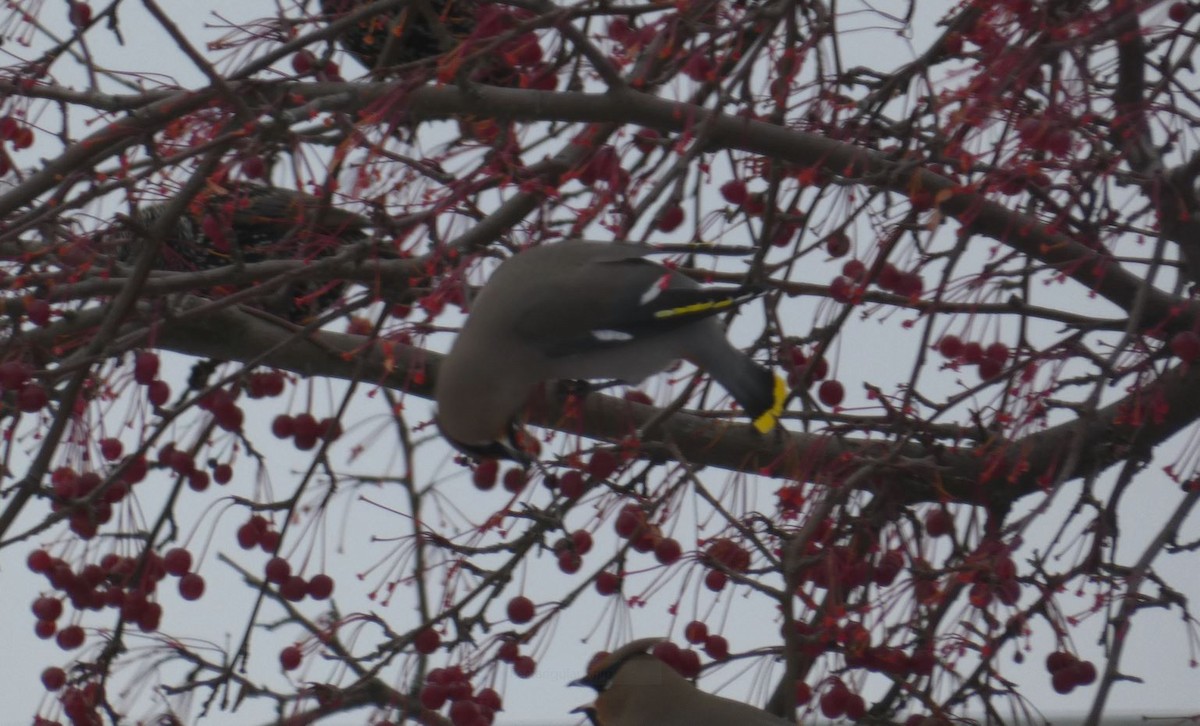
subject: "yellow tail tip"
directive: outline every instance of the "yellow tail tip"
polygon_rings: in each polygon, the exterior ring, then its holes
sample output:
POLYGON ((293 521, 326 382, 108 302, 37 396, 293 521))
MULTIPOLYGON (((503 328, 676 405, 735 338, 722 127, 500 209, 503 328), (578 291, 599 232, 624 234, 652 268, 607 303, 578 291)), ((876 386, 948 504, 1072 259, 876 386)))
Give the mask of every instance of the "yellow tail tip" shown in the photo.
POLYGON ((753 420, 753 426, 761 433, 767 433, 775 427, 783 411, 783 407, 788 394, 788 385, 782 377, 775 375, 772 406, 753 420))

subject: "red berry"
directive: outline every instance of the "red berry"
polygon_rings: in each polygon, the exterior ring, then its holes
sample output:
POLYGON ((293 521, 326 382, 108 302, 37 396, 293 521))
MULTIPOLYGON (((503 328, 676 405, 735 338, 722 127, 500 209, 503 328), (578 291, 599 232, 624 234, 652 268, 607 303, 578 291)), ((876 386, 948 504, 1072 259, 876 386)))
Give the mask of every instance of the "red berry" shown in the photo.
POLYGON ((530 656, 526 655, 521 655, 513 664, 513 671, 519 677, 525 679, 529 678, 536 672, 536 664, 530 656))
POLYGON ((844 256, 850 251, 851 242, 847 234, 843 231, 837 231, 826 238, 824 242, 827 253, 833 258, 839 258, 844 256))
POLYGON ((1168 14, 1169 18, 1174 22, 1182 24, 1188 20, 1194 12, 1188 2, 1179 1, 1172 4, 1169 9, 1168 14))
POLYGON ((728 538, 718 538, 711 543, 706 551, 706 556, 710 561, 719 563, 729 569, 738 572, 745 572, 750 566, 750 554, 740 545, 728 538))
POLYGON ((618 461, 616 456, 612 451, 605 449, 599 449, 593 453, 588 463, 587 468, 589 475, 595 479, 606 479, 618 469, 618 461))
POLYGON ((227 484, 232 478, 232 467, 228 464, 222 463, 214 467, 212 477, 215 482, 219 485, 227 484))
POLYGON ((839 406, 843 400, 845 392, 843 386, 838 380, 823 380, 818 389, 818 397, 821 402, 828 406, 833 407, 839 406))
POLYGON ((682 549, 678 541, 672 538, 663 538, 655 545, 654 550, 657 561, 664 565, 670 565, 679 560, 682 555, 682 549))
POLYGON ((920 296, 923 291, 923 280, 919 274, 915 272, 904 272, 899 274, 893 289, 899 295, 910 298, 915 298, 920 296))
POLYGON ((745 183, 739 180, 731 180, 720 186, 720 193, 727 202, 734 205, 740 205, 745 202, 748 193, 745 183))
POLYGON ((671 232, 678 228, 682 223, 684 219, 684 212, 681 206, 677 204, 671 204, 660 208, 656 216, 654 222, 654 226, 659 230, 665 232, 671 232))
POLYGON ((615 532, 621 537, 627 539, 634 539, 641 534, 646 524, 646 514, 637 504, 627 504, 619 511, 614 523, 615 532))
POLYGON ((595 582, 595 587, 598 593, 603 596, 609 596, 619 591, 621 579, 617 574, 607 571, 603 571, 597 575, 595 582))
POLYGON ((259 545, 260 541, 260 532, 252 523, 247 523, 240 526, 237 531, 236 535, 239 546, 243 549, 249 550, 259 545))
POLYGON ((138 630, 145 632, 153 632, 158 629, 158 624, 162 623, 162 605, 158 605, 157 602, 146 602, 145 607, 138 618, 138 630))
POLYGON ((67 676, 65 671, 59 667, 48 667, 41 673, 41 680, 47 691, 56 691, 60 689, 65 685, 67 676))
POLYGON ((284 671, 289 671, 298 668, 302 659, 302 652, 297 646, 288 646, 281 650, 279 657, 281 666, 284 671))
POLYGON ((986 358, 978 363, 978 372, 981 379, 987 381, 997 378, 1003 371, 1003 364, 991 358, 986 358))
POLYGON ((503 702, 498 692, 491 688, 483 688, 474 697, 475 702, 494 712, 503 710, 503 702))
POLYGON ((188 485, 192 490, 199 492, 205 491, 209 485, 209 476, 206 472, 199 470, 192 470, 187 473, 188 485))
POLYGON ((509 619, 516 624, 523 624, 532 620, 535 613, 535 608, 533 602, 528 598, 524 596, 516 596, 510 600, 507 606, 507 614, 509 619))
POLYGON ((283 582, 279 589, 280 595, 286 600, 293 602, 299 602, 307 595, 307 583, 303 577, 293 575, 283 582))
POLYGON ((844 263, 842 269, 842 274, 853 282, 858 283, 864 281, 866 274, 866 266, 861 260, 855 259, 851 259, 844 263))
POLYGON ((273 557, 266 563, 265 570, 265 574, 267 581, 277 584, 282 584, 286 582, 291 575, 290 563, 285 559, 281 557, 273 557))
POLYGON ((984 355, 986 359, 990 359, 1002 364, 1006 363, 1010 354, 1008 346, 1002 342, 994 342, 986 347, 984 351, 984 355))
POLYGON ((684 629, 684 635, 687 642, 698 645, 706 643, 708 636, 708 630, 707 625, 703 622, 694 620, 688 623, 684 629))
POLYGON ((1176 334, 1170 339, 1170 348, 1173 354, 1185 362, 1191 363, 1200 357, 1200 337, 1195 332, 1189 331, 1184 331, 1176 334))
POLYGON ((192 556, 188 550, 176 547, 168 551, 163 558, 163 563, 166 570, 169 574, 179 577, 185 574, 191 569, 192 561, 192 556))
POLYGON ((727 639, 719 635, 710 635, 705 639, 704 648, 707 655, 714 660, 725 660, 729 655, 729 647, 727 639))
POLYGON ((586 482, 582 474, 577 471, 569 471, 559 479, 558 489, 563 495, 569 499, 574 499, 583 495, 586 490, 586 482))
POLYGON ((31 128, 26 126, 18 129, 15 134, 12 140, 12 145, 14 149, 23 149, 31 147, 35 138, 31 128))
POLYGON ((419 653, 427 655, 435 651, 440 645, 440 636, 438 632, 432 628, 427 627, 415 634, 413 641, 414 647, 419 653))
POLYGON ((27 566, 33 573, 40 574, 48 572, 54 564, 52 556, 44 550, 39 549, 31 552, 27 558, 27 566))
POLYGON ((43 596, 35 599, 31 607, 31 611, 38 620, 56 621, 61 615, 63 611, 63 602, 56 598, 43 596))
POLYGON ((78 625, 70 625, 57 632, 56 642, 61 649, 66 650, 71 650, 79 647, 83 644, 85 637, 83 629, 78 625))
POLYGON ((528 482, 528 477, 525 470, 521 468, 511 468, 505 472, 503 479, 503 488, 510 493, 517 494, 524 490, 528 482))
POLYGON ((168 401, 170 397, 170 387, 165 381, 159 380, 155 380, 150 383, 147 388, 147 398, 152 405, 159 407, 164 406, 168 401))
POLYGON ((945 335, 939 342, 937 347, 942 356, 949 359, 954 359, 963 353, 964 345, 961 339, 954 335, 945 335))
POLYGON ((501 644, 497 651, 497 659, 503 662, 509 663, 513 663, 520 655, 518 643, 514 640, 510 639, 506 639, 501 644))
POLYGON ((272 420, 272 432, 277 438, 286 440, 294 435, 294 420, 290 415, 284 414, 279 414, 272 420))
POLYGON ((589 532, 585 530, 579 530, 574 532, 570 536, 571 542, 576 552, 582 555, 586 554, 591 551, 593 544, 593 539, 589 532))
POLYGON ((634 134, 632 142, 635 147, 644 154, 651 153, 661 142, 661 134, 656 130, 648 128, 642 128, 634 134))
POLYGON ((582 557, 575 551, 568 549, 564 549, 558 553, 557 560, 559 569, 565 574, 574 574, 580 570, 582 566, 582 557))
POLYGON ((949 535, 953 530, 953 520, 949 513, 944 509, 940 508, 936 508, 928 511, 925 516, 924 521, 927 534, 933 537, 939 537, 949 535))
POLYGON ((301 50, 292 57, 292 66, 294 71, 299 75, 306 75, 312 72, 316 59, 313 53, 308 50, 301 50))
POLYGON ((446 702, 447 698, 447 691, 446 687, 440 684, 428 683, 423 686, 419 696, 421 705, 430 710, 436 711, 442 708, 446 702))
POLYGON ((197 600, 203 595, 205 588, 205 582, 202 576, 197 573, 190 572, 183 575, 180 579, 178 585, 179 593, 184 600, 191 601, 197 600))
POLYGON ((136 382, 143 385, 148 385, 157 377, 160 363, 159 358, 155 353, 148 351, 139 351, 135 354, 134 363, 134 377, 136 382))
POLYGON ((1065 695, 1073 691, 1076 685, 1074 672, 1072 668, 1066 668, 1056 671, 1052 675, 1052 687, 1055 692, 1065 695))
POLYGON ((706 574, 704 582, 707 589, 714 592, 718 592, 724 589, 728 580, 727 575, 723 572, 715 570, 711 570, 706 574))
POLYGON ((76 2, 74 1, 69 3, 69 20, 75 27, 80 28, 87 26, 91 20, 92 12, 90 6, 85 2, 76 2))
POLYGON ((1079 661, 1069 669, 1074 677, 1076 685, 1081 686, 1085 686, 1094 683, 1097 677, 1097 671, 1095 665, 1090 661, 1079 661))
POLYGON ((101 455, 108 461, 115 461, 121 458, 123 451, 123 445, 118 439, 112 438, 105 438, 100 441, 100 447, 101 455))
POLYGON ((49 400, 47 392, 39 383, 33 382, 28 382, 18 391, 17 398, 17 406, 22 412, 29 413, 35 413, 41 410, 48 404, 49 400))
POLYGON ((866 710, 865 702, 861 695, 855 694, 851 694, 847 700, 844 712, 846 717, 853 721, 857 721, 865 716, 866 710))
POLYGON ((41 639, 46 640, 55 635, 57 628, 55 621, 47 620, 38 620, 35 625, 34 631, 36 636, 41 639))
POLYGON ((324 600, 330 597, 334 588, 334 581, 331 576, 322 573, 313 576, 307 583, 307 595, 315 600, 324 600))
POLYGON ((834 278, 830 285, 830 297, 836 302, 847 304, 854 301, 856 290, 856 285, 852 279, 844 275, 834 278))
POLYGON ((1056 651, 1051 653, 1047 656, 1045 665, 1047 670, 1052 673, 1073 666, 1077 661, 1076 657, 1070 653, 1063 651, 1056 651))

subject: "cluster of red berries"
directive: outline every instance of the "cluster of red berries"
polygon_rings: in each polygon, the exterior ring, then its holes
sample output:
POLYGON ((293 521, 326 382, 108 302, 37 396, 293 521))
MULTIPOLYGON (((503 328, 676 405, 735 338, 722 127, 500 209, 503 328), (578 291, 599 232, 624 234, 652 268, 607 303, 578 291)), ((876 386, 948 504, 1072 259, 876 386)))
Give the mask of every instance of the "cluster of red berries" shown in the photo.
POLYGON ((209 470, 198 467, 192 454, 175 448, 174 442, 169 442, 159 449, 158 458, 158 464, 162 467, 170 470, 187 479, 189 489, 199 492, 205 491, 213 480, 219 485, 226 485, 232 478, 232 467, 227 463, 209 462, 209 470))
POLYGON ((898 550, 890 550, 880 555, 878 562, 874 563, 848 546, 842 545, 822 545, 815 542, 808 548, 813 560, 801 573, 802 581, 823 589, 836 588, 843 592, 863 586, 870 582, 882 587, 890 586, 904 567, 904 554, 898 550))
POLYGON ((692 620, 684 628, 684 638, 691 644, 701 646, 709 657, 715 661, 723 660, 729 657, 729 645, 726 638, 718 634, 709 633, 707 625, 703 621, 692 620))
POLYGON ((290 563, 282 557, 276 556, 269 559, 264 568, 265 579, 269 582, 278 586, 280 595, 285 599, 292 602, 299 602, 307 596, 315 600, 325 600, 331 596, 334 586, 334 581, 329 575, 320 573, 307 580, 303 577, 292 573, 290 563))
POLYGON ((502 640, 497 652, 497 660, 512 665, 514 673, 521 678, 530 678, 536 671, 536 663, 531 656, 521 654, 519 644, 514 638, 509 637, 502 640))
POLYGON ((197 406, 202 410, 208 411, 213 417, 214 422, 223 430, 235 433, 241 431, 244 420, 244 412, 236 402, 237 393, 223 388, 218 388, 207 393, 197 401, 197 406))
POLYGON ((984 380, 991 380, 999 376, 1010 357, 1010 351, 1007 345, 998 341, 985 346, 973 341, 964 343, 958 336, 949 334, 942 337, 937 346, 939 353, 946 358, 954 362, 977 366, 980 377, 984 380))
POLYGON ((868 269, 861 260, 851 259, 843 264, 841 275, 834 278, 830 285, 830 297, 838 303, 852 304, 858 301, 868 285, 873 284, 882 290, 913 300, 919 298, 923 292, 923 279, 918 272, 901 270, 891 263, 884 263, 873 280, 868 280, 868 269))
MULTIPOLYGON (((32 128, 11 116, 2 116, 0 120, 0 142, 8 141, 14 150, 22 150, 31 147, 35 138, 32 128)), ((0 147, 0 175, 7 174, 13 167, 7 154, 0 147)))
POLYGON ((728 575, 725 570, 715 568, 718 566, 737 573, 744 573, 749 569, 750 561, 750 552, 730 538, 717 538, 709 543, 703 554, 702 562, 711 568, 705 575, 704 583, 706 588, 714 592, 718 592, 724 589, 728 580, 728 575))
POLYGON ((147 400, 153 405, 159 407, 165 406, 170 397, 170 385, 158 378, 160 366, 160 359, 156 353, 149 351, 137 351, 134 356, 134 381, 147 388, 147 400))
POLYGON ((309 413, 301 413, 294 416, 286 414, 279 414, 272 420, 272 432, 278 439, 292 439, 297 449, 305 451, 315 448, 319 440, 333 441, 339 438, 342 434, 341 424, 337 419, 328 417, 318 420, 309 413))
POLYGON ((569 535, 559 538, 553 546, 560 571, 566 574, 575 574, 582 567, 582 557, 592 550, 594 542, 591 534, 585 530, 577 530, 569 535))
POLYGON ((46 407, 49 402, 49 397, 48 393, 41 383, 33 379, 33 369, 31 365, 23 361, 17 360, 8 360, 0 364, 0 392, 15 392, 15 403, 18 409, 25 413, 36 413, 46 407))
POLYGON ((185 600, 191 601, 198 600, 203 594, 205 590, 205 582, 202 576, 192 570, 193 559, 190 551, 181 547, 176 547, 167 551, 163 557, 164 568, 168 574, 179 578, 178 589, 181 597, 185 600))
POLYGON ((68 524, 72 531, 82 539, 88 540, 95 536, 100 525, 112 520, 113 506, 124 499, 129 493, 131 484, 145 477, 144 459, 139 458, 126 467, 121 478, 106 482, 100 474, 90 471, 78 473, 70 467, 58 467, 51 474, 51 487, 55 498, 51 505, 52 512, 68 511, 68 524))
POLYGON ((990 606, 993 600, 998 600, 1005 605, 1014 606, 1020 598, 1021 585, 1017 579, 1017 568, 1008 547, 997 541, 985 541, 966 560, 960 578, 968 578, 972 584, 968 594, 968 599, 972 606, 982 610, 990 606))
POLYGON ((828 687, 819 700, 819 708, 824 716, 831 719, 838 719, 844 717, 852 721, 856 721, 864 717, 866 713, 866 704, 861 695, 851 692, 844 682, 839 678, 830 678, 828 687))
POLYGON ((1077 656, 1065 651, 1056 651, 1049 654, 1046 659, 1046 669, 1051 675, 1053 689, 1058 693, 1064 695, 1069 693, 1077 687, 1090 685, 1097 679, 1097 671, 1093 662, 1080 660, 1077 656))
POLYGON ((486 687, 474 692, 469 675, 456 665, 444 668, 436 668, 429 671, 419 696, 422 707, 434 711, 438 711, 449 702, 448 716, 453 726, 490 726, 493 722, 497 711, 503 710, 501 697, 497 691, 486 687))
MULTIPOLYGON (((63 691, 58 697, 63 713, 73 726, 99 726, 105 722, 100 715, 99 710, 105 701, 103 686, 97 682, 88 682, 62 690, 66 683, 66 673, 61 668, 53 667, 45 670, 42 675, 43 685, 50 691, 63 691)), ((33 726, 61 726, 61 722, 38 716, 33 720, 33 726)))
MULTIPOLYGON (((100 610, 106 607, 119 610, 124 621, 136 624, 144 632, 157 631, 161 619, 162 606, 150 599, 158 585, 168 574, 164 559, 154 552, 148 552, 140 559, 109 553, 103 556, 99 563, 90 563, 75 571, 65 560, 53 556, 39 548, 28 555, 27 566, 32 572, 44 575, 54 590, 64 593, 75 610, 100 610)), ((35 633, 41 639, 55 637, 58 645, 65 650, 72 650, 84 645, 85 633, 79 625, 70 625, 59 629, 57 621, 63 613, 63 602, 57 598, 43 595, 33 602, 32 610, 36 618, 35 633)))

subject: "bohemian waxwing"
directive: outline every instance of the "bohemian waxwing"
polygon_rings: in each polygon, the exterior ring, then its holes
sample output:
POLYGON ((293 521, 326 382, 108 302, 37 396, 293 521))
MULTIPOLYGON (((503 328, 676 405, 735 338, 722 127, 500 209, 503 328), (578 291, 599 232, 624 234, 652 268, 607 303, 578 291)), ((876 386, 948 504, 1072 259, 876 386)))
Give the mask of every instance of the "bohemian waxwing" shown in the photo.
POLYGON ((501 264, 472 303, 469 317, 439 371, 435 389, 440 430, 458 449, 475 456, 529 460, 515 443, 516 417, 536 384, 553 379, 608 379, 634 384, 686 357, 723 385, 749 415, 760 432, 771 430, 781 412, 787 389, 783 381, 729 343, 715 314, 731 309, 760 293, 745 288, 704 288, 686 276, 644 258, 657 252, 651 247, 617 243, 569 241, 532 248, 516 254, 501 264))
POLYGON ((586 676, 569 685, 587 685, 599 693, 593 705, 594 722, 602 726, 794 726, 794 724, 753 706, 701 691, 673 669, 646 651, 663 640, 659 638, 644 638, 626 644, 595 664, 586 676))

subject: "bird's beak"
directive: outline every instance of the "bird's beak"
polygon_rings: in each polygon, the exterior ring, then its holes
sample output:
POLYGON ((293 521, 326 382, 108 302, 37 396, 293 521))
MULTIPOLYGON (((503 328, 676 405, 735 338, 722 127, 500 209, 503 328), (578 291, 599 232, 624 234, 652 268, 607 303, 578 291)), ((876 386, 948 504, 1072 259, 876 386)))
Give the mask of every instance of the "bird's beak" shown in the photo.
MULTIPOLYGON (((579 686, 593 687, 589 678, 586 676, 569 682, 567 685, 571 687, 581 687, 579 686)), ((580 709, 587 708, 586 704, 575 711, 579 711, 580 709)))

